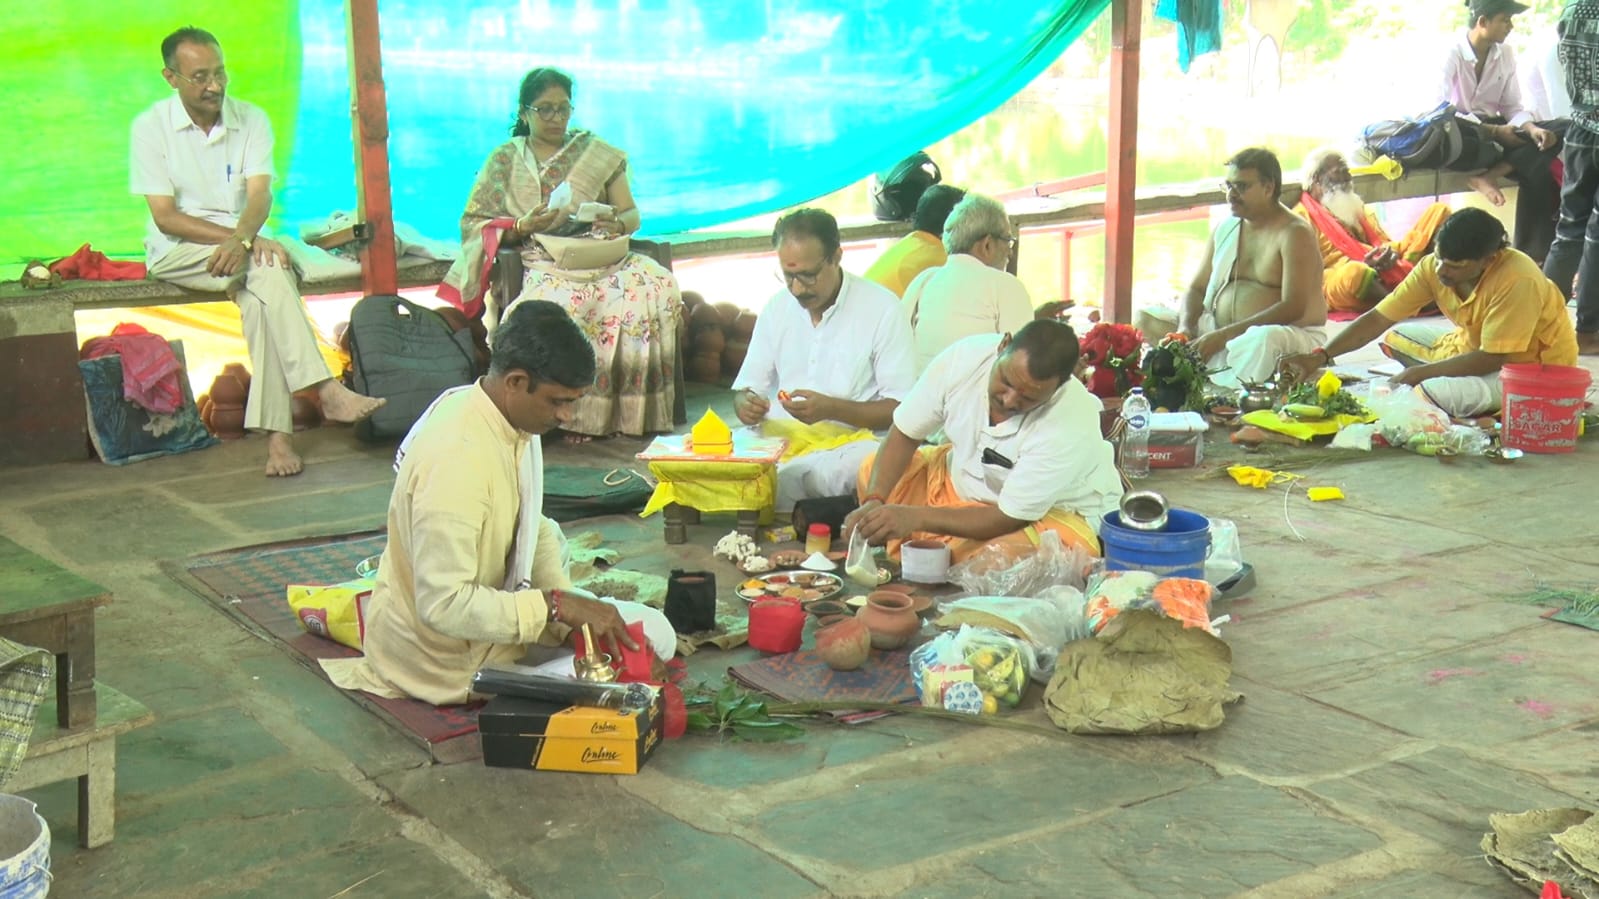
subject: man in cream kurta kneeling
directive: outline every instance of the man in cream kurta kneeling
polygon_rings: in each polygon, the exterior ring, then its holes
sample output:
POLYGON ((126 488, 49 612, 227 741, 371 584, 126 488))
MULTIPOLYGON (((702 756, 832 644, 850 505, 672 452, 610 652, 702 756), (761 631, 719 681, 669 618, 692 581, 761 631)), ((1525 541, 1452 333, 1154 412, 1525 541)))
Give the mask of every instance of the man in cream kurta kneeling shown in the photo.
POLYGON ((489 374, 475 385, 449 393, 436 402, 407 440, 389 506, 387 543, 366 617, 364 658, 322 662, 335 685, 392 697, 409 696, 439 705, 466 702, 473 674, 484 665, 518 662, 531 644, 556 645, 587 623, 598 643, 636 648, 615 605, 571 592, 560 526, 542 515, 542 460, 537 437, 565 423, 595 374, 594 353, 584 334, 558 305, 539 301, 518 304, 495 330, 489 374))

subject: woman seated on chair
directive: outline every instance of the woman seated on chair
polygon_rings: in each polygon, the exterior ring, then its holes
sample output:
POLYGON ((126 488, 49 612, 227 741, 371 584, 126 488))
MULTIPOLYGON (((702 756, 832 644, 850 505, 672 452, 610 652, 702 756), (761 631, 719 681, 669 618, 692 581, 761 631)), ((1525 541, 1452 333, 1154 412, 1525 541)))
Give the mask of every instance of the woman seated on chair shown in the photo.
POLYGON ((672 431, 681 295, 673 274, 646 256, 626 251, 627 236, 637 230, 641 221, 628 184, 625 154, 585 130, 567 129, 572 113, 573 80, 554 68, 535 68, 522 81, 512 139, 495 149, 479 172, 461 220, 463 251, 439 292, 474 315, 483 309, 490 265, 501 245, 519 247, 526 271, 519 296, 487 298, 490 327, 503 311, 524 300, 549 300, 562 306, 590 339, 598 359, 594 387, 576 405, 573 418, 565 427, 569 440, 672 431), (618 244, 572 238, 612 238, 618 244), (596 212, 593 207, 579 211, 586 204, 605 204, 596 212))

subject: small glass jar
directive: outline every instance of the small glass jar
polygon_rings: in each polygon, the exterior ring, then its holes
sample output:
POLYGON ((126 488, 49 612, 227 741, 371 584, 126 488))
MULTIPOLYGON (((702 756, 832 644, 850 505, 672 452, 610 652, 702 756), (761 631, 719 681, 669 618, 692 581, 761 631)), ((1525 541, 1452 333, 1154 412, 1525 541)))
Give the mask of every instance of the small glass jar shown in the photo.
POLYGON ((805 548, 806 554, 819 552, 824 554, 830 551, 832 540, 831 529, 826 523, 814 523, 808 526, 805 548))

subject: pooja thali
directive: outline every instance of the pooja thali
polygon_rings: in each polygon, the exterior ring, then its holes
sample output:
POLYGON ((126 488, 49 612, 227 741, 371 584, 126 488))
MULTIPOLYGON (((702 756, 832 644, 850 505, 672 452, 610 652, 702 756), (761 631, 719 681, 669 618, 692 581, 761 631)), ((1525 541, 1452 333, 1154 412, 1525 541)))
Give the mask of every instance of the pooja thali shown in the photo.
POLYGON ((740 582, 735 592, 742 599, 749 602, 765 598, 793 598, 805 603, 834 596, 843 590, 843 583, 839 575, 822 572, 799 571, 783 571, 746 578, 740 582))

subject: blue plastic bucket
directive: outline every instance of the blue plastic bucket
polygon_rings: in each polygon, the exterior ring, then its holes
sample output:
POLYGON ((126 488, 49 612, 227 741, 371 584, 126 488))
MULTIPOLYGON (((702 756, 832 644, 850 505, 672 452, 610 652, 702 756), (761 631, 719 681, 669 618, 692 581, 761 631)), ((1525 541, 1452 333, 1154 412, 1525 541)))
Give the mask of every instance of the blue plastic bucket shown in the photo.
POLYGON ((50 885, 50 832, 46 823, 37 813, 34 803, 16 795, 0 794, 0 897, 7 899, 38 899, 47 895, 50 885))
POLYGON ((1157 532, 1135 530, 1122 525, 1119 512, 1110 512, 1104 516, 1100 536, 1104 549, 1107 570, 1145 570, 1163 577, 1203 578, 1205 561, 1210 549, 1210 524, 1207 518, 1194 512, 1174 508, 1169 510, 1166 529, 1157 532))

